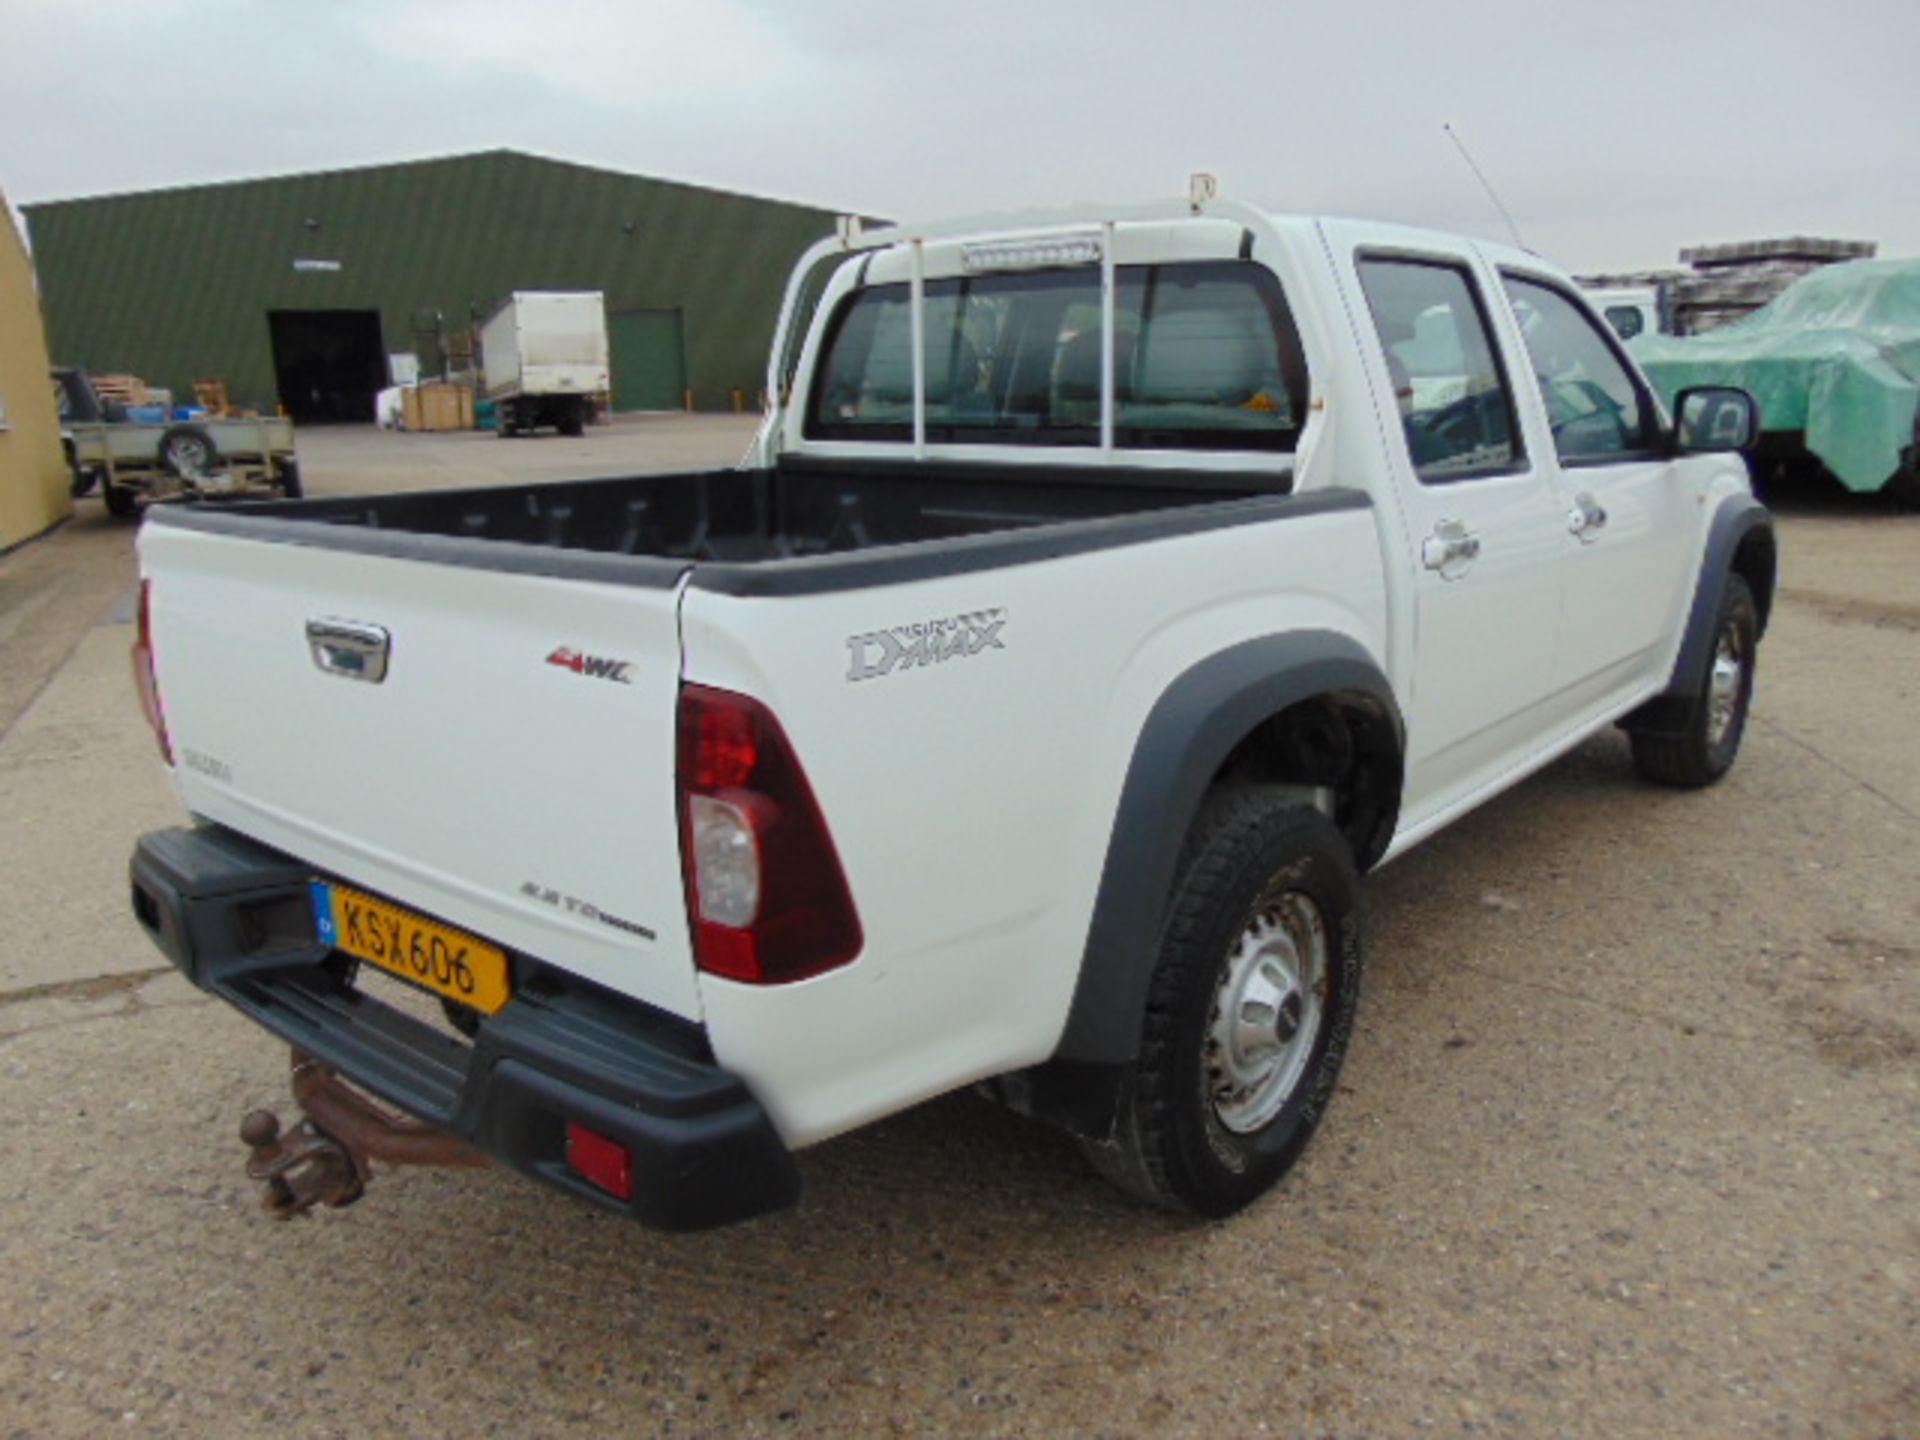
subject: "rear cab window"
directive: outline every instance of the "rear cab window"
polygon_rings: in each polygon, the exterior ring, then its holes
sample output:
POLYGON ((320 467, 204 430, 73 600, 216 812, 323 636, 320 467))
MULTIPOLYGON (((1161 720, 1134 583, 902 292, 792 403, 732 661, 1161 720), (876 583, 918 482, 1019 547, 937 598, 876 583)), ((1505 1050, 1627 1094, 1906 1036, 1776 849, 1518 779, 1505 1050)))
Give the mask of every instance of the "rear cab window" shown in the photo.
MULTIPOLYGON (((1117 449, 1176 449, 1292 452, 1306 413, 1307 375, 1299 337, 1276 275, 1262 265, 1232 260, 1116 266, 1113 351, 1113 443, 1117 449)), ((927 280, 923 288, 923 355, 926 437, 929 443, 1094 446, 1101 442, 1104 336, 1099 270, 1081 267, 927 280)), ((913 359, 909 285, 885 284, 862 288, 843 299, 830 323, 804 421, 807 439, 899 441, 913 438, 913 359)))

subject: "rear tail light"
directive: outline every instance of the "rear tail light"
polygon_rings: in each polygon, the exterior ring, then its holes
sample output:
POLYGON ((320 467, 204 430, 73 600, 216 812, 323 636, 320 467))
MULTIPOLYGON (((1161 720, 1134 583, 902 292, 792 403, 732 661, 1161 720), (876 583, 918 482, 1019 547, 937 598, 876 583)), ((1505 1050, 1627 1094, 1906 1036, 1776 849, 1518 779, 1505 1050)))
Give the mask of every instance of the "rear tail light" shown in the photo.
POLYGON ((156 737, 163 758, 170 767, 174 759, 155 668, 151 628, 151 581, 142 579, 140 589, 136 638, 132 651, 133 678, 142 709, 156 737))
POLYGON ((632 1200, 632 1157, 627 1148, 573 1120, 566 1121, 566 1163, 570 1169, 594 1186, 623 1201, 632 1200))
POLYGON ((706 972, 749 983, 774 984, 798 980, 846 964, 856 957, 864 943, 861 928, 835 847, 801 765, 777 720, 762 704, 735 693, 698 685, 682 686, 679 715, 679 765, 685 874, 697 966, 706 972))

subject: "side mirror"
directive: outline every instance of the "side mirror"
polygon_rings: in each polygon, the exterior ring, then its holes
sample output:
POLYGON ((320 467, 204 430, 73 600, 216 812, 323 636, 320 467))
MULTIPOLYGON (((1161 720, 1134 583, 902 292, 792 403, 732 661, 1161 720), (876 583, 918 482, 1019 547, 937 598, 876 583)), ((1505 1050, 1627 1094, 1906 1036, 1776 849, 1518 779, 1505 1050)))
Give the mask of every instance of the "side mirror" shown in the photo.
POLYGON ((1758 405, 1748 392, 1735 387, 1701 386, 1681 390, 1676 397, 1675 453, 1715 453, 1745 450, 1759 437, 1760 417, 1758 405))

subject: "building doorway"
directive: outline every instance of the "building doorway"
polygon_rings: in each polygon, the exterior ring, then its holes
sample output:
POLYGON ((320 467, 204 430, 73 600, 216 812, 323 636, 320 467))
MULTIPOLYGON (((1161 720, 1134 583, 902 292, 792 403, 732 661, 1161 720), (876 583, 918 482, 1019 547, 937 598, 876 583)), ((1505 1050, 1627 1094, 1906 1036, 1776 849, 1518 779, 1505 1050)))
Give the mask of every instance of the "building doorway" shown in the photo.
POLYGON ((609 355, 613 408, 620 411, 681 409, 685 384, 682 319, 679 309, 653 309, 615 312, 608 317, 609 355))
POLYGON ((280 402, 296 422, 373 422, 376 396, 388 383, 388 370, 378 311, 372 310, 277 310, 267 312, 280 402))

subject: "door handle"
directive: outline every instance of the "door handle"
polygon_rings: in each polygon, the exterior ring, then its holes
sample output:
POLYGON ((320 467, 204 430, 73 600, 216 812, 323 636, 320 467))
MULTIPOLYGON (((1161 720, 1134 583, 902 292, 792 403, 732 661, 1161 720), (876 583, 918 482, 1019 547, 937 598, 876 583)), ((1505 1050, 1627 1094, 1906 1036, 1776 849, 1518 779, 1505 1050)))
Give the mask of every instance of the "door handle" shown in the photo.
POLYGON ((1568 512, 1568 526, 1570 533, 1585 542, 1590 542, 1606 524, 1608 519, 1607 511, 1595 501, 1591 494, 1583 492, 1576 496, 1574 507, 1568 512))
POLYGON ((1422 543, 1421 557, 1424 567, 1440 574, 1443 579, 1454 579, 1464 574, 1480 553, 1481 542, 1478 536, 1470 533, 1460 521, 1443 519, 1422 543))
POLYGON ((377 684, 383 682, 387 670, 391 644, 390 633, 382 627, 344 620, 317 619, 306 622, 306 633, 314 665, 325 673, 347 679, 377 684))

